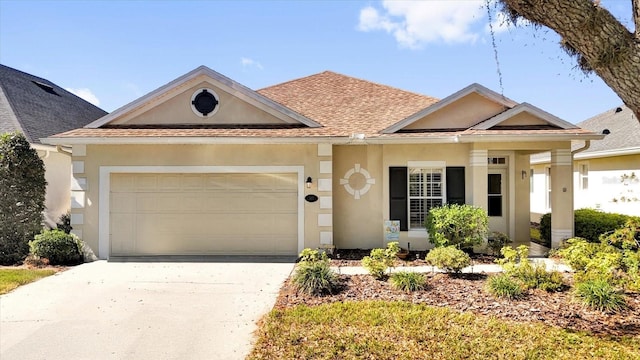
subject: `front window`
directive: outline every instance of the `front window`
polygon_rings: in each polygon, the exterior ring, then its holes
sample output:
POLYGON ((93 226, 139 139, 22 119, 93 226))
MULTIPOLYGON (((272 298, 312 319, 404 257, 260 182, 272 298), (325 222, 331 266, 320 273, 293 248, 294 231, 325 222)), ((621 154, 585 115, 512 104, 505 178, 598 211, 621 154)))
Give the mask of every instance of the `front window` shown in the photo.
POLYGON ((580 177, 580 189, 583 190, 588 190, 588 175, 589 169, 588 164, 581 164, 579 173, 580 177))
POLYGON ((444 194, 443 190, 444 168, 410 168, 408 180, 409 190, 409 224, 411 229, 425 229, 424 221, 430 209, 444 204, 444 194))
POLYGON ((545 171, 546 192, 547 193, 546 200, 546 205, 547 209, 551 209, 551 168, 546 166, 545 171))

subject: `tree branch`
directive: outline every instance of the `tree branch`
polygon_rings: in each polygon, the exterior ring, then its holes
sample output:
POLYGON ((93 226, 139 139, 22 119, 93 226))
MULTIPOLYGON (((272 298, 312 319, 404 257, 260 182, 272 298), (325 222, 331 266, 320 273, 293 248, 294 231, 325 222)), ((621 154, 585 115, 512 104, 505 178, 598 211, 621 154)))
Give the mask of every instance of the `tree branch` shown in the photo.
POLYGON ((636 40, 640 41, 640 0, 631 0, 632 4, 632 8, 634 24, 635 24, 635 36, 636 40))

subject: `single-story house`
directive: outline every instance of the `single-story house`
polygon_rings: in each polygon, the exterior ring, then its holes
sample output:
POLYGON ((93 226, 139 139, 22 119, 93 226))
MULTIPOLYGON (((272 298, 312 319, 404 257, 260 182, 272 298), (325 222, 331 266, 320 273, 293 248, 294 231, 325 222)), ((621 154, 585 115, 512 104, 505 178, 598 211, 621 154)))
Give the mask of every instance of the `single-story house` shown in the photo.
MULTIPOLYGON (((640 123, 631 110, 625 106, 620 106, 576 124, 582 128, 607 135, 603 140, 594 142, 574 141, 572 145, 573 159, 574 208, 591 208, 609 212, 640 216, 640 123)), ((542 214, 551 211, 548 191, 552 178, 550 174, 550 153, 542 153, 531 156, 531 199, 532 221, 537 221, 542 214)))
POLYGON ((60 216, 68 212, 70 208, 71 160, 70 148, 66 149, 60 146, 54 146, 42 143, 40 139, 59 133, 84 126, 108 113, 45 79, 31 75, 4 65, 0 65, 0 133, 11 132, 19 132, 23 134, 32 146, 37 151, 45 166, 45 176, 47 183, 45 202, 44 220, 47 226, 54 227, 60 216))
POLYGON ((492 230, 506 233, 517 243, 529 243, 529 154, 550 151, 553 182, 552 205, 560 211, 551 224, 555 244, 573 234, 571 140, 601 140, 601 134, 579 128, 527 103, 518 103, 475 83, 441 100, 328 71, 254 91, 208 68, 203 65, 88 125, 44 139, 44 143, 73 147, 73 180, 71 220, 75 231, 101 258, 128 256, 177 256, 223 254, 294 255, 306 247, 370 248, 384 246, 385 233, 383 227, 385 220, 400 220, 400 246, 422 249, 429 248, 424 220, 430 208, 447 203, 468 203, 487 209, 492 230))

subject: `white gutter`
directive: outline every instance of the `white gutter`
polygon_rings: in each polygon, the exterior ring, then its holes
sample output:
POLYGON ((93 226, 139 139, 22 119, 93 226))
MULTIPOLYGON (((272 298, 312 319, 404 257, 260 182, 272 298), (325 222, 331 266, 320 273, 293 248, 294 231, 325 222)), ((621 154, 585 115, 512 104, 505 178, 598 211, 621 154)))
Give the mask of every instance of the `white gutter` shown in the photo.
POLYGON ((64 149, 62 145, 57 145, 56 148, 56 150, 60 153, 70 156, 72 156, 72 152, 64 149))
POLYGON ((590 140, 586 140, 584 146, 575 150, 571 151, 572 159, 574 155, 584 151, 588 149, 590 146, 590 140))

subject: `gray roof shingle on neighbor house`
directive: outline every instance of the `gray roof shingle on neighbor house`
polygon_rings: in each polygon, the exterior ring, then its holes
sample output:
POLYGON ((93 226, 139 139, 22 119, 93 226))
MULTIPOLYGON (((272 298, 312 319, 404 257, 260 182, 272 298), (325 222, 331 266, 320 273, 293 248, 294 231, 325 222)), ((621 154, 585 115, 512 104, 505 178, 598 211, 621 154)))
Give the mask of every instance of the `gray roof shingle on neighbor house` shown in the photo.
MULTIPOLYGON (((593 141, 588 149, 583 153, 618 150, 640 147, 640 123, 631 110, 625 106, 621 106, 609 110, 577 124, 579 127, 600 133, 607 128, 610 132, 603 140, 593 141)), ((574 149, 583 145, 581 144, 574 144, 574 149)))
POLYGON ((22 132, 31 144, 41 144, 40 139, 59 133, 82 127, 107 114, 107 112, 56 85, 49 81, 0 64, 0 133, 17 131, 22 132))

